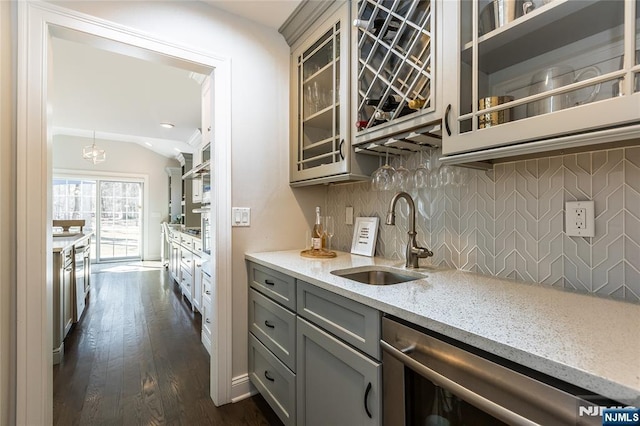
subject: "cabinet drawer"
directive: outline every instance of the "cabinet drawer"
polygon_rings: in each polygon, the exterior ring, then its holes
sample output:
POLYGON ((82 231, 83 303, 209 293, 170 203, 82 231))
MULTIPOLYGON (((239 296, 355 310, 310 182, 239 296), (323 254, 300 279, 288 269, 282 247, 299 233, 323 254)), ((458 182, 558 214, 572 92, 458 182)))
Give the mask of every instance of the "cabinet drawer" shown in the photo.
POLYGON ((180 260, 182 267, 191 273, 194 258, 193 253, 187 250, 182 249, 180 252, 180 260))
POLYGON ((195 255, 200 256, 202 253, 202 241, 199 239, 195 239, 194 237, 193 242, 193 251, 195 255))
POLYGON ((295 371, 295 314, 289 311, 261 294, 253 289, 249 289, 249 327, 251 332, 270 350, 284 363, 293 371, 295 371))
POLYGON ((249 376, 252 383, 256 386, 262 395, 285 425, 291 425, 295 424, 295 394, 295 375, 281 362, 263 345, 251 334, 249 334, 249 376))
POLYGON ((253 263, 249 263, 249 280, 251 286, 277 302, 293 310, 296 308, 295 300, 296 296, 295 287, 295 279, 291 277, 271 269, 253 263))
POLYGON ((203 299, 206 296, 210 298, 211 297, 212 289, 211 283, 209 277, 205 274, 203 272, 202 277, 202 295, 203 299))
POLYGON ((380 316, 379 311, 305 282, 297 280, 297 313, 303 317, 325 329, 336 336, 378 360, 381 360, 380 343, 380 316))
POLYGON ((212 320, 213 322, 212 315, 212 304, 210 296, 203 295, 201 307, 202 321, 202 331, 207 337, 210 341, 211 334, 212 320))
POLYGON ((190 250, 193 248, 193 238, 184 234, 181 234, 181 243, 182 245, 190 250))
POLYGON ((182 288, 184 294, 187 295, 189 299, 191 299, 193 283, 193 279, 191 274, 189 270, 188 270, 183 267, 181 271, 181 280, 180 284, 182 288))

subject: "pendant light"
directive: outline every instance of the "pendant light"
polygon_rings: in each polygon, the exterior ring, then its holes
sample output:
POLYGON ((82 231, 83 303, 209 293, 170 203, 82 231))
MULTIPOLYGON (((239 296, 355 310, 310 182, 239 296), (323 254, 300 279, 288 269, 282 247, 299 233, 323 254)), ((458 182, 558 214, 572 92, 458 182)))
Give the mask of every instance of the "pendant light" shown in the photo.
POLYGON ((106 154, 104 149, 98 148, 95 142, 95 130, 93 133, 93 145, 88 145, 83 148, 83 158, 93 163, 94 165, 102 162, 106 160, 106 154))

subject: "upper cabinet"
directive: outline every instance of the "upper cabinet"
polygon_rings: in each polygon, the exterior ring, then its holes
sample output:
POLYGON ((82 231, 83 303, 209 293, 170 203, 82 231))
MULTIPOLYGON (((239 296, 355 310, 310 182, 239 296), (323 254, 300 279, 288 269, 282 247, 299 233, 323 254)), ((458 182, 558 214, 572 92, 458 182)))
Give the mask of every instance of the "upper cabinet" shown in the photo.
POLYGON ((306 6, 314 8, 313 12, 305 11, 294 15, 293 22, 286 23, 290 28, 303 26, 307 23, 314 23, 300 34, 292 45, 291 62, 291 86, 290 183, 295 186, 350 180, 365 179, 378 164, 370 158, 359 159, 354 156, 351 141, 349 101, 350 79, 349 45, 350 39, 350 2, 340 1, 320 5, 324 10, 318 12, 318 6, 311 2, 306 6), (312 21, 313 14, 320 15, 312 21))
POLYGON ((579 147, 636 138, 640 132, 640 1, 608 0, 534 0, 525 2, 512 0, 475 1, 443 1, 443 22, 452 24, 446 33, 444 50, 445 62, 444 102, 447 106, 443 136, 443 154, 453 163, 579 147))
POLYGON ((442 2, 433 0, 419 1, 358 0, 353 7, 353 108, 354 123, 352 123, 358 145, 384 152, 387 148, 411 149, 412 141, 418 150, 420 144, 440 145, 441 119, 443 115, 441 81, 442 39, 440 35, 444 29, 441 18, 442 2), (422 134, 430 136, 426 139, 422 134))

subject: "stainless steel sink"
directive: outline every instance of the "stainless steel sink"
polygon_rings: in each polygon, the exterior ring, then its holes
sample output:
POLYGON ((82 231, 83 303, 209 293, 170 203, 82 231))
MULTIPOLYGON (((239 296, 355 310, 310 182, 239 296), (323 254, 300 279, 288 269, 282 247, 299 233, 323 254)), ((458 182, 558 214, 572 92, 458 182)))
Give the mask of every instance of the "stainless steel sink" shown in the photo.
POLYGON ((397 268, 381 266, 365 266, 331 271, 331 274, 356 281, 362 283, 372 285, 383 285, 396 284, 425 278, 425 275, 420 273, 397 269, 397 268))

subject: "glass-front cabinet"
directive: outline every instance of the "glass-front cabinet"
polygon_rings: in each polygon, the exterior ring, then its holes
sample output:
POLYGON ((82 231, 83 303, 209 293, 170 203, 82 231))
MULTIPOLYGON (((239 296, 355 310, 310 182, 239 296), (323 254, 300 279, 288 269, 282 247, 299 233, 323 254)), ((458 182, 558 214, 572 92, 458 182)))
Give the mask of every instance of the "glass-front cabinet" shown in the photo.
POLYGON ((438 17, 442 3, 431 0, 396 1, 392 0, 354 0, 353 17, 354 61, 353 65, 354 77, 352 90, 356 144, 378 140, 385 144, 387 139, 404 131, 412 130, 441 120, 441 92, 438 79, 440 67, 440 36, 435 32, 441 24, 438 17))
POLYGON ((544 151, 592 144, 599 140, 613 142, 617 136, 630 139, 634 133, 637 138, 640 118, 640 0, 473 0, 475 1, 444 1, 444 22, 458 25, 458 31, 449 31, 445 42, 446 70, 444 103, 448 105, 443 136, 443 154, 449 155, 509 146, 534 147, 533 151, 544 151))
POLYGON ((377 157, 355 155, 352 143, 350 96, 351 83, 350 79, 351 1, 343 0, 332 2, 302 2, 294 16, 301 18, 285 24, 285 38, 292 44, 291 63, 291 115, 290 186, 298 186, 369 179, 371 173, 378 165, 377 157), (293 34, 301 34, 297 37, 289 36, 293 34))
POLYGON ((292 138, 292 153, 296 158, 292 159, 290 177, 292 182, 333 175, 347 172, 347 150, 344 145, 348 140, 346 97, 348 90, 348 59, 341 58, 341 52, 348 51, 349 32, 344 30, 348 22, 348 4, 331 16, 321 28, 311 34, 300 47, 292 53, 292 60, 295 103, 295 134, 292 138))

